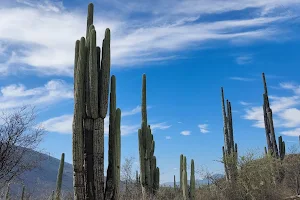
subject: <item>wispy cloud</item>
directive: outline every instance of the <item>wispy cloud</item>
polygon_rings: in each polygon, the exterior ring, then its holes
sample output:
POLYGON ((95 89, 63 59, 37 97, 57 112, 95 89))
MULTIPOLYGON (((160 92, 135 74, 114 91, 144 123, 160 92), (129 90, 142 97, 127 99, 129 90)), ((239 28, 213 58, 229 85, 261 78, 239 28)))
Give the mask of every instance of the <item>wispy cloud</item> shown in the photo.
MULTIPOLYGON (((145 25, 145 18, 128 20, 122 11, 115 14, 118 7, 113 7, 110 11, 96 10, 95 19, 95 25, 97 32, 98 43, 100 46, 105 28, 109 27, 113 38, 111 43, 112 57, 112 65, 120 67, 131 67, 138 63, 153 62, 169 59, 177 59, 176 51, 184 50, 186 48, 205 46, 205 42, 212 41, 254 41, 264 39, 276 39, 282 31, 277 25, 294 17, 293 15, 283 14, 268 17, 260 16, 256 18, 234 19, 222 21, 199 21, 197 16, 204 14, 213 14, 221 12, 241 10, 245 8, 256 6, 260 8, 265 8, 271 5, 275 8, 279 7, 279 2, 265 3, 260 3, 244 0, 240 3, 217 1, 212 4, 206 0, 200 2, 190 1, 176 1, 170 6, 160 1, 160 7, 154 7, 146 3, 142 6, 136 1, 131 1, 126 7, 122 1, 113 5, 123 4, 131 16, 135 7, 139 7, 139 12, 146 12, 150 17, 145 25), (163 9, 164 5, 168 7, 168 13, 163 9)), ((60 1, 54 4, 47 1, 18 0, 27 6, 11 7, 5 7, 1 9, 0 18, 5 20, 0 21, 0 41, 5 41, 10 48, 9 57, 1 63, 1 74, 10 73, 11 65, 15 66, 13 71, 33 69, 45 74, 56 74, 72 76, 74 49, 75 41, 85 34, 86 14, 81 11, 76 10, 64 9, 60 1)), ((288 3, 280 3, 286 6, 296 4, 297 0, 289 0, 288 3)))
POLYGON ((240 65, 243 65, 248 64, 252 62, 252 56, 250 55, 241 55, 243 56, 238 56, 236 59, 236 63, 240 65))
MULTIPOLYGON (((300 101, 299 85, 295 84, 285 83, 280 83, 279 86, 281 89, 288 90, 292 91, 294 93, 290 96, 269 96, 270 101, 270 105, 273 112, 273 116, 274 124, 275 128, 282 128, 287 129, 281 132, 282 135, 296 136, 300 135, 299 131, 300 129, 300 121, 299 117, 300 115, 300 111, 299 107, 300 105, 300 101)), ((263 110, 262 106, 253 106, 245 109, 245 114, 242 118, 249 120, 254 121, 253 127, 264 128, 263 110)))
POLYGON ((0 109, 9 109, 21 107, 23 105, 30 105, 34 106, 45 105, 49 105, 64 100, 73 98, 73 85, 69 84, 62 80, 52 80, 48 82, 43 86, 29 89, 27 89, 25 85, 21 84, 14 84, 2 87, 1 86, 0 103, 0 109))
POLYGON ((186 130, 184 131, 183 131, 179 134, 186 136, 190 135, 191 133, 191 131, 186 130))
POLYGON ((198 127, 199 128, 201 133, 208 133, 209 132, 208 128, 208 124, 199 124, 198 127))
MULTIPOLYGON (((133 109, 129 111, 122 112, 122 117, 129 116, 137 114, 141 112, 141 106, 139 105, 137 106, 133 109)), ((151 109, 152 107, 151 106, 147 106, 147 109, 151 109)))
POLYGON ((166 139, 169 140, 171 139, 171 136, 166 136, 166 139))
POLYGON ((240 101, 239 103, 244 106, 248 106, 252 104, 251 103, 243 101, 240 101))
POLYGON ((250 81, 254 81, 255 79, 243 77, 231 77, 228 79, 239 81, 249 82, 250 81))
POLYGON ((151 124, 150 126, 152 131, 157 130, 164 130, 169 128, 173 125, 169 125, 165 122, 161 122, 163 123, 159 123, 151 124))

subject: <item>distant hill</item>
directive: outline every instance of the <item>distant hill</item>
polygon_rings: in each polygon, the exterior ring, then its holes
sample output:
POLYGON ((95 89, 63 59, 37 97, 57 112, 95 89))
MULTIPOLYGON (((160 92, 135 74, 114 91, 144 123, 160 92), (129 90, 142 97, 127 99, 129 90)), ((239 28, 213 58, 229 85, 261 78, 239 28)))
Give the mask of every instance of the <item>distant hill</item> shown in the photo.
MULTIPOLYGON (((34 151, 30 151, 25 159, 33 160, 37 159, 42 159, 38 167, 31 171, 25 173, 21 175, 22 182, 23 182, 26 188, 26 192, 32 195, 30 199, 45 199, 50 196, 53 190, 55 190, 56 185, 56 181, 60 160, 45 154, 34 151)), ((62 186, 62 193, 73 192, 73 168, 71 164, 65 162, 64 167, 63 179, 62 186)), ((22 188, 22 185, 18 183, 14 183, 11 185, 11 189, 13 196, 20 196, 22 188)))

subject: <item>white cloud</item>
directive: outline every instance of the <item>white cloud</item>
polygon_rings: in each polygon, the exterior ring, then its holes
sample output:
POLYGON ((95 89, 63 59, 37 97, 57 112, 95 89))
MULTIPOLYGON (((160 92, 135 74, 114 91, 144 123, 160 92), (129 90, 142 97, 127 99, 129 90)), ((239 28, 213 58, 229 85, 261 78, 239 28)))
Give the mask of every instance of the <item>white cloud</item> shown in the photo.
POLYGON ((228 79, 234 80, 247 82, 256 80, 254 79, 243 77, 231 77, 228 79))
POLYGON ((190 131, 186 130, 184 131, 183 131, 179 134, 186 136, 190 135, 192 133, 190 131))
POLYGON ((62 80, 52 80, 48 82, 44 85, 45 86, 27 89, 25 85, 21 84, 14 84, 2 87, 1 86, 0 103, 0 109, 9 109, 21 107, 23 105, 30 105, 34 106, 43 105, 47 105, 51 104, 67 99, 73 99, 73 85, 69 84, 62 80))
POLYGON ((296 128, 296 129, 289 130, 280 132, 281 134, 289 136, 299 136, 300 134, 300 128, 296 128))
MULTIPOLYGON (((133 109, 129 111, 122 112, 122 117, 133 115, 140 113, 141 113, 141 106, 137 105, 139 106, 137 106, 133 109)), ((151 106, 147 106, 147 110, 152 108, 151 107, 151 106)))
MULTIPOLYGON (((198 46, 205 47, 205 42, 225 40, 230 41, 250 41, 262 39, 277 39, 282 30, 274 25, 289 20, 294 16, 280 14, 273 16, 244 19, 233 19, 224 21, 202 22, 196 21, 201 14, 231 11, 256 6, 263 8, 270 7, 279 7, 279 2, 270 4, 247 1, 243 1, 238 3, 218 1, 212 3, 206 0, 199 2, 189 1, 181 2, 177 1, 168 6, 168 12, 160 9, 168 5, 162 2, 160 8, 143 5, 138 11, 146 12, 151 16, 147 24, 144 18, 128 20, 122 11, 116 13, 116 6, 110 11, 96 10, 95 17, 95 24, 97 31, 98 45, 101 45, 105 28, 110 27, 112 36, 111 46, 113 66, 124 67, 132 66, 138 63, 152 62, 178 58, 173 52, 185 49, 181 47, 189 48, 198 46), (163 55, 172 52, 172 55, 163 55)), ((72 76, 73 66, 75 41, 85 34, 86 7, 83 12, 76 10, 64 9, 60 1, 53 3, 46 1, 18 0, 28 6, 2 7, 0 14, 0 23, 0 42, 5 41, 12 50, 9 54, 15 53, 14 59, 8 58, 0 64, 2 74, 10 73, 11 65, 15 66, 13 71, 33 69, 45 74, 56 74, 72 76)), ((127 8, 131 14, 137 9, 131 9, 141 5, 136 2, 131 2, 127 8)), ((291 0, 283 4, 287 6, 297 2, 291 0)), ((124 3, 114 3, 115 6, 124 3)))
MULTIPOLYGON (((46 130, 50 132, 55 132, 63 134, 67 134, 66 133, 70 134, 72 133, 72 129, 73 115, 63 115, 61 116, 52 118, 45 121, 41 123, 46 130)), ((121 135, 127 135, 135 133, 137 133, 141 126, 140 124, 125 124, 121 122, 121 135)), ((167 129, 171 127, 171 125, 167 125, 164 121, 163 123, 159 123, 151 125, 152 133, 153 131, 154 130, 163 130, 167 129)), ((104 120, 104 134, 107 136, 109 132, 109 117, 107 114, 107 116, 104 120)), ((121 116, 124 117, 129 116, 131 115, 127 115, 125 116, 121 116)))
POLYGON ((208 133, 209 132, 208 128, 208 124, 199 124, 198 126, 199 128, 201 133, 208 133))
POLYGON ((172 126, 170 125, 169 125, 165 122, 161 122, 163 123, 158 123, 150 125, 151 129, 152 130, 156 130, 156 129, 160 130, 164 130, 169 128, 172 126))
POLYGON ((236 59, 236 63, 240 65, 243 65, 248 64, 252 62, 252 56, 250 55, 245 55, 241 56, 238 56, 236 59))
MULTIPOLYGON (((273 119, 275 128, 289 128, 289 130, 285 130, 280 133, 282 134, 290 136, 295 136, 299 135, 300 125, 300 118, 299 120, 300 112, 299 108, 300 104, 300 95, 299 90, 300 86, 296 84, 286 83, 280 83, 278 90, 279 89, 289 90, 293 92, 293 95, 289 96, 269 96, 270 104, 273 114, 273 119)), ((264 123, 263 110, 262 106, 253 106, 245 109, 245 114, 243 118, 254 122, 253 127, 264 128, 264 123)))
POLYGON ((70 134, 72 131, 72 129, 73 115, 63 115, 61 116, 52 118, 45 121, 40 124, 46 129, 44 130, 46 130, 50 132, 55 132, 63 134, 70 134))
POLYGON ((244 101, 240 101, 239 103, 244 106, 248 106, 252 104, 244 101))
POLYGON ((169 140, 172 138, 170 136, 166 136, 166 139, 169 140))

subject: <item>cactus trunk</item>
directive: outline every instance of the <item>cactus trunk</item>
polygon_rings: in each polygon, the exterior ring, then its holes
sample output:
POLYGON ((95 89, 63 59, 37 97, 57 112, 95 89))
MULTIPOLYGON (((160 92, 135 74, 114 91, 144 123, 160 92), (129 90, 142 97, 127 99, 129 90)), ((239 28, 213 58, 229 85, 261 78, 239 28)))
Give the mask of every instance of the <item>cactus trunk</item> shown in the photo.
POLYGON ((192 158, 191 163, 191 170, 190 185, 190 200, 195 200, 195 178, 194 165, 194 161, 192 158))
POLYGON ((64 163, 65 154, 63 152, 61 156, 60 164, 57 177, 56 190, 55 196, 55 200, 60 200, 61 195, 62 179, 63 175, 64 163))

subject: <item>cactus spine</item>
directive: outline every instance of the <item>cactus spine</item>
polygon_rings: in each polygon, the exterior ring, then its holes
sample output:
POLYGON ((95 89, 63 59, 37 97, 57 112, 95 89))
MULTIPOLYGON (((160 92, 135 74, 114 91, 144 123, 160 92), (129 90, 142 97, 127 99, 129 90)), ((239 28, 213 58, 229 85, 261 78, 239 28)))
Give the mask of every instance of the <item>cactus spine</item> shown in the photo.
POLYGON ((224 140, 224 146, 222 147, 223 155, 223 159, 226 177, 226 180, 231 181, 235 180, 237 172, 237 160, 238 156, 237 154, 238 152, 237 145, 234 141, 233 128, 232 117, 231 104, 227 99, 226 102, 226 106, 225 108, 224 92, 222 87, 221 90, 222 109, 223 117, 223 122, 224 128, 223 126, 224 140), (226 113, 226 109, 227 107, 227 111, 226 113))
POLYGON ((60 200, 61 193, 62 181, 63 172, 64 166, 64 161, 65 155, 63 152, 61 156, 60 164, 57 177, 56 190, 55 196, 55 200, 60 200))
POLYGON ((106 29, 104 39, 102 45, 102 49, 96 45, 96 31, 93 22, 93 14, 94 8, 93 4, 89 4, 88 8, 87 23, 86 38, 82 37, 80 40, 76 41, 75 49, 74 72, 74 107, 73 130, 73 163, 74 177, 73 181, 74 191, 74 200, 105 200, 118 199, 118 195, 120 174, 120 118, 121 113, 120 109, 115 109, 116 105, 115 84, 115 77, 112 77, 112 87, 110 100, 111 104, 110 117, 109 144, 109 165, 107 175, 107 183, 104 191, 104 120, 107 114, 110 76, 110 30, 106 29))
POLYGON ((188 192, 187 175, 187 170, 186 159, 186 155, 185 157, 182 153, 180 156, 180 175, 181 179, 180 181, 181 189, 180 187, 182 195, 182 196, 184 200, 186 200, 188 197, 188 192))
POLYGON ((140 174, 142 189, 143 197, 145 200, 148 196, 152 196, 158 190, 159 186, 159 169, 156 165, 156 158, 154 155, 155 146, 155 142, 153 139, 153 135, 151 131, 150 125, 147 124, 147 119, 146 96, 146 76, 144 73, 142 80, 142 120, 141 129, 138 130, 139 148, 140 170, 140 174))
POLYGON ((194 165, 194 161, 192 158, 191 163, 191 170, 190 185, 190 200, 195 200, 195 178, 194 165))

